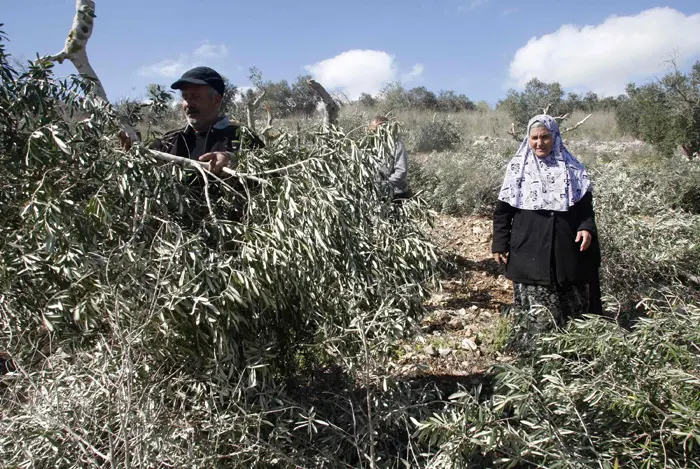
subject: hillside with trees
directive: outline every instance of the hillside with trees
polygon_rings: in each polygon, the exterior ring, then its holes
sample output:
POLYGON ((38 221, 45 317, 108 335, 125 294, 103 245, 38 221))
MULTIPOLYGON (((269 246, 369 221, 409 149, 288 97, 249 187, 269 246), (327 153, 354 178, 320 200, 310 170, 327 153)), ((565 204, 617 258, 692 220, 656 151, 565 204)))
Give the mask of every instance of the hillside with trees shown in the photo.
MULTIPOLYGON (((0 318, 0 466, 47 468, 110 467, 275 468, 700 468, 700 94, 700 62, 686 73, 674 70, 656 83, 629 85, 625 95, 613 98, 566 93, 559 84, 533 80, 521 91, 512 90, 492 109, 461 94, 391 83, 377 96, 363 95, 353 103, 304 75, 293 82, 268 80, 252 67, 250 91, 228 82, 224 110, 262 135, 266 148, 242 148, 238 166, 218 177, 193 160, 176 159, 148 148, 148 142, 184 122, 168 88, 155 84, 146 89, 148 101, 110 101, 96 76, 55 77, 54 60, 80 61, 69 41, 65 51, 15 67, 0 32, 0 318), (605 314, 572 320, 566 328, 537 336, 528 355, 509 347, 513 329, 507 311, 513 290, 490 255, 491 217, 506 165, 518 146, 528 118, 545 108, 561 122, 567 145, 588 167, 595 184, 595 208, 603 252, 602 279, 605 314), (395 134, 403 135, 411 156, 409 174, 415 197, 398 205, 378 176, 395 134), (378 113, 391 115, 390 124, 373 133, 364 129, 378 113), (125 133, 134 140, 129 150, 122 145, 125 133)), ((78 11, 76 18, 92 25, 93 11, 78 11)))

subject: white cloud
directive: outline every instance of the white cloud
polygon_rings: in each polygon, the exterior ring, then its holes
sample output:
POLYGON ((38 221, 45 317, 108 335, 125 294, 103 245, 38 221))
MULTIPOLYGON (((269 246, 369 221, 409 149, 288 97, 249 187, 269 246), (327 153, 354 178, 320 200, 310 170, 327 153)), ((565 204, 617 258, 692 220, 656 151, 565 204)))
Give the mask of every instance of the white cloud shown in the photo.
POLYGON ((458 12, 469 11, 473 10, 481 6, 489 1, 490 0, 473 0, 466 6, 459 6, 458 8, 458 12))
POLYGON ((197 48, 191 53, 181 55, 176 59, 166 59, 154 64, 141 67, 138 71, 140 75, 148 77, 167 78, 176 78, 182 75, 183 72, 200 64, 202 60, 216 61, 228 57, 228 50, 224 44, 217 45, 206 43, 197 48))
POLYGON ((228 50, 224 44, 219 44, 217 45, 206 43, 195 50, 192 55, 196 58, 203 59, 217 59, 224 58, 228 56, 228 50))
POLYGON ((306 70, 318 81, 326 87, 343 89, 351 99, 356 99, 363 92, 376 94, 384 84, 394 80, 396 76, 396 66, 394 58, 384 51, 370 50, 351 50, 342 53, 332 58, 324 60, 313 65, 306 65, 306 70))
POLYGON ((149 77, 165 77, 170 78, 179 76, 188 69, 187 61, 185 56, 182 56, 178 59, 173 60, 171 59, 167 59, 152 65, 141 67, 139 74, 149 77))
POLYGON ((621 93, 628 82, 664 73, 668 67, 667 61, 676 53, 680 61, 687 61, 700 54, 700 14, 686 15, 672 8, 653 8, 632 16, 611 16, 599 25, 579 27, 572 25, 564 25, 554 33, 532 39, 517 51, 510 65, 510 76, 515 86, 521 87, 534 76, 546 82, 558 82, 566 88, 589 89, 603 95, 613 95, 621 93))
MULTIPOLYGON (((327 88, 340 90, 351 99, 357 99, 363 92, 375 95, 388 83, 397 80, 399 75, 398 65, 394 57, 383 51, 375 50, 350 50, 328 59, 323 60, 315 64, 305 66, 306 70, 318 81, 327 88)), ((404 79, 415 80, 423 73, 423 65, 417 63, 411 71, 403 76, 404 79)))
POLYGON ((410 82, 415 81, 421 78, 424 71, 424 66, 421 64, 415 64, 410 72, 406 73, 402 75, 402 82, 410 82))
POLYGON ((508 15, 519 12, 520 9, 516 7, 517 8, 509 8, 504 10, 503 13, 504 15, 508 15))

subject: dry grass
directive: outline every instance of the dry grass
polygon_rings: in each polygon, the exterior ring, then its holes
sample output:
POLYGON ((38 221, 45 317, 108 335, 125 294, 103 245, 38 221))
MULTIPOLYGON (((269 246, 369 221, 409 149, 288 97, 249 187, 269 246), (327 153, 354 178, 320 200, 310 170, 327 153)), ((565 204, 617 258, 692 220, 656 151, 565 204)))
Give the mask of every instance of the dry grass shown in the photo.
MULTIPOLYGON (((618 127, 614 112, 610 111, 592 113, 591 117, 580 127, 568 134, 567 138, 574 139, 580 139, 599 142, 600 141, 630 141, 634 139, 627 137, 622 134, 618 127)), ((564 127, 573 126, 585 118, 587 114, 581 111, 573 112, 569 119, 564 123, 564 127)))
MULTIPOLYGON (((400 111, 392 115, 408 129, 435 118, 446 118, 452 121, 459 129, 464 138, 471 139, 481 136, 511 138, 506 132, 511 128, 512 118, 504 110, 493 110, 485 112, 479 111, 454 113, 434 113, 423 111, 400 111)), ((569 138, 593 141, 633 140, 622 135, 617 125, 614 112, 607 111, 593 113, 591 117, 579 128, 569 134, 569 138)), ((343 108, 343 112, 350 111, 350 114, 363 113, 372 117, 376 112, 361 107, 352 105, 343 108)), ((573 113, 570 118, 563 123, 563 127, 572 126, 583 119, 588 114, 578 111, 573 113)), ((520 135, 525 131, 519 131, 520 135)))
MULTIPOLYGON (((408 134, 435 119, 446 119, 457 129, 463 143, 468 143, 485 136, 491 139, 498 138, 515 141, 507 133, 511 127, 512 119, 504 110, 479 111, 452 113, 438 113, 414 110, 392 112, 393 117, 400 122, 408 134)), ((632 142, 633 138, 623 135, 617 124, 614 111, 595 112, 582 126, 566 135, 567 140, 594 142, 609 142, 613 141, 632 142)), ((340 125, 346 133, 354 134, 363 132, 370 120, 380 112, 376 109, 365 107, 353 102, 342 107, 340 114, 340 125)), ((317 126, 320 121, 320 115, 311 117, 297 116, 274 120, 273 132, 295 132, 298 128, 309 129, 317 126)), ((160 132, 184 126, 184 119, 179 112, 173 111, 157 127, 160 132)), ((572 126, 586 117, 586 113, 578 111, 572 113, 571 117, 562 124, 564 128, 572 126)), ((257 127, 264 127, 265 119, 261 113, 257 122, 257 127)), ((519 134, 524 134, 524 129, 517 129, 519 134)))

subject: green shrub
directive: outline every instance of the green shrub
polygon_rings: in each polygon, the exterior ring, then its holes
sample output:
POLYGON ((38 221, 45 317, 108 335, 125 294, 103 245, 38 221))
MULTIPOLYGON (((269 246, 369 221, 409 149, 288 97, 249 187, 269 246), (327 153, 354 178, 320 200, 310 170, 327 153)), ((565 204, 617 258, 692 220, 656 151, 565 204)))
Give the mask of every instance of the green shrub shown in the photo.
POLYGON ((458 94, 451 90, 441 90, 437 95, 423 86, 407 89, 400 82, 394 82, 386 85, 382 90, 377 99, 364 95, 360 97, 360 103, 366 106, 379 106, 384 113, 395 113, 403 111, 425 111, 432 112, 436 111, 453 113, 476 110, 476 106, 465 94, 458 94))
POLYGON ((434 210, 453 215, 467 215, 472 214, 491 215, 503 180, 506 162, 510 158, 479 148, 471 148, 463 152, 453 152, 435 153, 411 160, 409 174, 413 192, 420 191, 422 196, 434 210))
POLYGON ((376 106, 377 104, 377 99, 371 95, 367 93, 362 93, 358 99, 358 103, 363 106, 368 108, 372 108, 376 106))
POLYGON ((346 130, 347 133, 355 137, 366 134, 370 123, 374 118, 376 116, 360 109, 349 110, 348 108, 347 112, 342 112, 339 117, 339 127, 346 130))
POLYGON ((508 316, 500 316, 495 321, 491 328, 486 331, 485 338, 486 341, 489 345, 489 349, 494 352, 500 352, 505 351, 512 336, 513 332, 513 326, 508 316))
POLYGON ((398 110, 405 110, 410 109, 410 101, 408 97, 407 91, 401 83, 397 82, 386 84, 380 92, 377 101, 383 113, 395 112, 398 110))
POLYGON ((509 113, 517 127, 524 130, 518 132, 524 135, 527 124, 533 116, 543 113, 543 110, 547 109, 550 115, 561 115, 569 111, 566 107, 566 103, 563 99, 564 91, 559 83, 546 83, 534 78, 526 84, 525 89, 521 92, 512 89, 508 91, 507 97, 503 100, 499 102, 498 107, 504 109, 509 113))
POLYGON ((627 97, 617 109, 616 114, 619 127, 624 132, 654 145, 663 154, 671 156, 679 145, 685 145, 691 154, 700 151, 700 62, 697 62, 687 75, 676 71, 665 76, 660 82, 639 86, 630 83, 627 88, 627 97))
POLYGON ((596 167, 593 174, 595 186, 594 200, 604 259, 602 268, 604 289, 620 299, 636 301, 647 292, 662 285, 680 287, 685 284, 688 295, 700 285, 700 247, 695 241, 700 235, 700 215, 694 214, 697 197, 697 183, 700 179, 700 171, 687 162, 677 161, 674 166, 664 165, 647 168, 626 167, 619 163, 613 163, 596 167))
POLYGON ((436 108, 443 112, 448 112, 452 113, 469 111, 473 111, 477 110, 477 106, 464 94, 458 94, 451 90, 441 90, 438 94, 436 100, 436 108))
POLYGON ((459 131, 455 124, 447 117, 439 117, 435 116, 432 121, 425 121, 418 123, 409 131, 405 144, 410 151, 421 153, 425 152, 449 150, 456 147, 461 141, 459 131))

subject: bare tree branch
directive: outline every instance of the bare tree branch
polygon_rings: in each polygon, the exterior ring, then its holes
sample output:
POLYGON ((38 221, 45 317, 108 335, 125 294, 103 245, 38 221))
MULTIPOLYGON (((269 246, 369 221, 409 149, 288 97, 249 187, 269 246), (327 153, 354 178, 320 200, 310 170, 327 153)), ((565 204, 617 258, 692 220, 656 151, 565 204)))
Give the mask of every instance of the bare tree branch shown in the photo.
MULTIPOLYGON (((176 156, 171 154, 151 149, 147 149, 147 153, 157 159, 166 162, 174 163, 183 166, 193 167, 199 170, 204 170, 208 174, 212 174, 206 168, 208 167, 208 163, 199 161, 199 160, 176 156)), ((241 173, 225 166, 222 170, 222 172, 230 176, 252 180, 264 184, 269 184, 266 180, 257 177, 251 174, 241 173)))
POLYGON ((512 123, 511 125, 511 129, 505 132, 509 135, 513 137, 516 141, 521 142, 522 140, 522 138, 516 134, 515 123, 512 123))
POLYGON ((268 144, 270 140, 270 131, 272 128, 273 118, 270 105, 266 102, 264 105, 266 109, 267 117, 266 127, 262 130, 261 135, 265 141, 265 144, 268 144))
POLYGON ((562 134, 568 132, 572 131, 576 129, 587 121, 592 115, 593 114, 588 114, 586 117, 573 126, 562 130, 561 131, 562 134))
MULTIPOLYGON (((593 114, 590 114, 573 126, 560 130, 561 134, 572 131, 576 129, 587 121, 593 114)), ((506 133, 514 138, 516 141, 521 142, 523 137, 519 136, 516 131, 515 125, 513 122, 511 125, 511 129, 507 130, 506 133)), ((554 117, 554 119, 560 120, 564 120, 570 117, 568 113, 560 116, 554 117)))
POLYGON ((253 102, 253 104, 252 104, 254 108, 257 108, 258 105, 261 100, 265 95, 266 94, 266 90, 263 89, 253 102))
POLYGON ((665 82, 657 78, 657 82, 662 86, 668 86, 687 104, 690 110, 700 106, 700 95, 699 93, 697 99, 692 99, 685 90, 682 89, 679 83, 679 79, 681 75, 675 57, 673 57, 668 61, 673 69, 673 79, 665 82))
POLYGON ((336 102, 322 85, 313 79, 308 79, 307 82, 310 87, 317 93, 322 100, 325 106, 324 123, 324 127, 337 126, 339 110, 339 106, 336 102))
MULTIPOLYGON (((97 74, 90 64, 86 49, 87 44, 92 34, 95 15, 95 0, 76 0, 76 12, 71 29, 68 34, 63 48, 59 53, 45 58, 45 60, 63 63, 66 59, 72 62, 79 73, 94 82, 94 93, 100 99, 108 102, 107 96, 103 86, 97 74)), ((124 116, 120 121, 122 129, 132 142, 141 140, 136 131, 124 116)))
POLYGON ((266 90, 263 89, 257 97, 251 102, 250 100, 246 100, 246 114, 248 126, 251 131, 255 133, 255 123, 254 112, 257 108, 261 99, 265 96, 266 90))
MULTIPOLYGON (((237 171, 227 167, 222 168, 222 172, 230 176, 238 178, 247 179, 263 184, 270 184, 267 180, 261 178, 258 176, 266 176, 283 173, 287 174, 290 169, 313 162, 320 163, 324 161, 317 158, 311 158, 285 166, 255 173, 245 173, 237 171)), ((203 168, 205 172, 221 182, 226 183, 208 171, 208 163, 193 159, 172 155, 168 153, 150 149, 146 149, 147 154, 161 161, 177 164, 182 166, 186 166, 198 168, 203 168)))
POLYGON ((67 59, 73 63, 79 73, 89 78, 95 82, 95 93, 104 100, 107 100, 105 91, 96 73, 90 64, 87 56, 86 47, 89 40, 92 34, 95 15, 95 2, 92 0, 76 0, 76 12, 71 30, 69 32, 65 42, 64 47, 59 53, 45 58, 50 61, 56 61, 60 63, 67 59))

